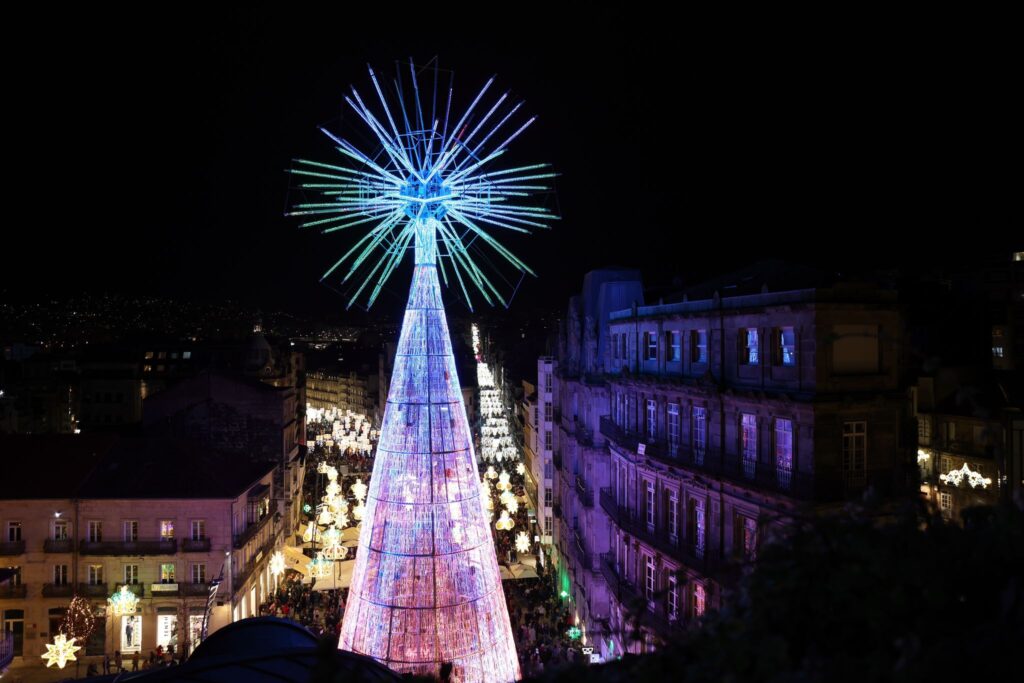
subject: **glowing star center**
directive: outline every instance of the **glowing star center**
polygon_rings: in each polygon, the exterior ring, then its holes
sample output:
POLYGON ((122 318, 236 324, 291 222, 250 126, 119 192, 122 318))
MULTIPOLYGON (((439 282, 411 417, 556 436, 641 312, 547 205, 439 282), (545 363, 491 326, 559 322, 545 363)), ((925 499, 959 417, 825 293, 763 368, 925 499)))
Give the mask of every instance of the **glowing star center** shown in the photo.
POLYGON ((404 213, 410 218, 424 220, 431 218, 440 220, 447 214, 448 208, 447 202, 457 197, 444 183, 443 179, 435 175, 424 182, 415 176, 410 175, 405 185, 401 188, 399 197, 406 202, 404 213))

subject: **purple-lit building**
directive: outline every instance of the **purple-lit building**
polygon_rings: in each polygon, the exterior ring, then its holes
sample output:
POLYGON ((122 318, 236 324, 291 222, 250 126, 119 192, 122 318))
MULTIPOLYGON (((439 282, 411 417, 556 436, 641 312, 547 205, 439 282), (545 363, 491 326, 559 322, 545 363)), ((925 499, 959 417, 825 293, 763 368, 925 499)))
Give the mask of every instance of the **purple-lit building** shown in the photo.
POLYGON ((634 291, 633 300, 603 316, 586 314, 595 299, 593 287, 572 303, 560 349, 556 409, 559 420, 560 546, 581 627, 605 657, 653 648, 671 630, 684 627, 719 602, 722 588, 755 558, 762 538, 785 527, 787 518, 797 512, 829 510, 870 490, 884 498, 910 490, 914 444, 906 395, 900 386, 901 320, 892 291, 848 286, 773 289, 770 282, 745 273, 718 285, 708 296, 643 306, 638 278, 615 285, 620 292, 634 291), (632 637, 638 622, 640 639, 632 637))

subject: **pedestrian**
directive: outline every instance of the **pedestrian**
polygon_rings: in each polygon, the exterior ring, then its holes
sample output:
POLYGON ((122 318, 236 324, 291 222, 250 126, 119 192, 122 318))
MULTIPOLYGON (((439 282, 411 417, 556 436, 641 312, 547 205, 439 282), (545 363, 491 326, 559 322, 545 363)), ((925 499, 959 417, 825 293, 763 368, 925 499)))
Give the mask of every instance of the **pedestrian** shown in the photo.
POLYGON ((132 671, 138 671, 139 657, 139 652, 137 649, 132 655, 133 667, 132 671))
POLYGON ((102 671, 104 675, 111 674, 111 664, 110 657, 109 653, 105 653, 103 658, 102 667, 102 671))
POLYGON ((123 661, 121 652, 119 650, 115 652, 115 665, 117 670, 119 674, 123 669, 123 661))

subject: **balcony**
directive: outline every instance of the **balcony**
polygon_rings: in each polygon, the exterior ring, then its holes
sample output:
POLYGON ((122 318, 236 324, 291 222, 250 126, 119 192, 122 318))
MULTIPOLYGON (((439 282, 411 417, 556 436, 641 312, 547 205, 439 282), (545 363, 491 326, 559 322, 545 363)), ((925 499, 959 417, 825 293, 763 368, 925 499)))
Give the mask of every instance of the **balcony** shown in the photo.
POLYGON ((25 550, 25 540, 19 540, 17 541, 0 541, 0 556, 14 556, 24 554, 25 550))
POLYGON ((74 595, 73 584, 60 584, 44 583, 42 589, 42 593, 43 597, 71 598, 74 595))
MULTIPOLYGON (((651 609, 651 604, 632 583, 620 575, 615 565, 614 553, 605 553, 600 556, 600 566, 601 572, 610 589, 629 616, 628 618, 641 626, 649 628, 667 637, 675 630, 683 627, 683 623, 678 618, 670 618, 667 611, 667 604, 662 593, 657 594, 663 598, 656 602, 656 609, 651 609)), ((679 600, 682 601, 683 592, 679 591, 679 600)), ((682 606, 681 601, 678 606, 682 606)))
POLYGON ((43 549, 45 553, 69 553, 74 552, 74 539, 46 539, 44 542, 43 549))
POLYGON ((117 556, 168 555, 177 553, 177 541, 173 539, 159 539, 161 540, 143 541, 92 541, 82 540, 79 547, 81 555, 113 555, 117 556))
POLYGON ((600 420, 602 434, 620 449, 635 455, 639 445, 644 444, 644 457, 675 467, 702 473, 761 491, 769 491, 792 498, 816 502, 841 501, 871 485, 878 494, 885 496, 897 494, 900 487, 896 473, 890 470, 867 471, 858 486, 853 486, 838 468, 820 468, 814 473, 786 470, 767 462, 744 460, 741 455, 724 453, 719 450, 706 449, 702 452, 680 446, 671 446, 665 441, 644 439, 637 433, 623 429, 614 423, 608 415, 600 420))
POLYGON ((586 485, 586 483, 581 476, 577 474, 575 477, 575 489, 582 505, 586 508, 593 508, 594 504, 594 499, 593 490, 586 485))
POLYGON ((585 542, 580 534, 578 529, 573 529, 571 545, 572 543, 573 554, 583 567, 588 570, 592 570, 592 561, 585 542))
POLYGON ((179 593, 184 597, 207 597, 209 594, 209 583, 183 583, 179 585, 179 593))
POLYGON ((182 552, 209 552, 211 548, 211 542, 209 538, 202 539, 182 539, 182 552))
POLYGON ((7 599, 24 599, 27 594, 27 588, 26 584, 17 584, 19 585, 5 586, 0 586, 0 600, 7 599))
POLYGON ((238 549, 243 548, 247 542, 251 539, 274 517, 277 512, 277 501, 275 500, 270 502, 268 509, 258 520, 250 522, 242 533, 238 534, 233 537, 233 548, 238 549))
POLYGON ((645 521, 641 521, 637 512, 618 505, 610 489, 606 488, 600 491, 600 505, 620 529, 667 555, 682 561, 689 567, 700 570, 706 575, 721 574, 727 569, 729 563, 717 557, 702 544, 698 545, 677 536, 672 536, 665 529, 656 527, 652 532, 645 521))
POLYGON ((179 594, 179 584, 175 582, 155 582, 150 585, 151 597, 155 598, 164 597, 177 597, 179 594))
POLYGON ((79 583, 78 590, 80 596, 92 598, 106 598, 110 596, 106 583, 91 584, 85 583, 79 583))

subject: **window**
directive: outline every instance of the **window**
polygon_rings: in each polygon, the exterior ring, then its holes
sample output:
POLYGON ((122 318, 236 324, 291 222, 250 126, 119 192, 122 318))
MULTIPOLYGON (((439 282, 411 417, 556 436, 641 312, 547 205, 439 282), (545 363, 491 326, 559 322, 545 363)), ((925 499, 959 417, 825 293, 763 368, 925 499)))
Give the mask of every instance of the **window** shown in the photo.
POLYGON ((201 584, 206 583, 206 563, 194 563, 192 566, 192 583, 197 584, 201 584))
POLYGON ((693 544, 695 553, 698 558, 703 558, 706 538, 706 514, 704 501, 699 499, 692 500, 692 512, 693 544))
POLYGON ((697 329, 691 331, 691 363, 703 364, 708 362, 708 350, 707 329, 697 329))
POLYGON ((619 360, 620 356, 619 351, 619 336, 617 333, 613 333, 612 338, 612 351, 614 360, 619 360))
POLYGON ((7 540, 10 542, 22 541, 22 523, 19 521, 10 521, 7 525, 7 540))
POLYGON ((652 603, 654 598, 655 584, 655 562, 653 557, 649 555, 645 555, 645 594, 649 603, 652 603))
POLYGON ((866 422, 862 421, 843 422, 842 443, 842 465, 845 484, 849 486, 863 486, 866 481, 866 422))
POLYGON ((992 354, 994 358, 1004 358, 1004 347, 1000 346, 992 346, 992 354))
POLYGON ((553 479, 553 465, 550 459, 546 459, 544 465, 544 475, 545 479, 553 479))
POLYGON ((53 581, 54 585, 61 586, 67 585, 68 581, 68 565, 64 564, 59 564, 53 566, 53 581))
POLYGON ((676 575, 672 574, 668 578, 667 613, 670 621, 676 621, 678 618, 678 584, 676 575))
POLYGON ((552 450, 553 446, 553 432, 550 430, 546 430, 545 435, 544 446, 545 450, 552 450))
POLYGON ((138 541, 138 520, 123 520, 123 540, 126 542, 134 542, 138 541))
POLYGON ((674 490, 669 492, 668 505, 668 533, 673 541, 678 537, 678 495, 674 490))
POLYGON ((201 541, 206 539, 205 526, 205 520, 193 520, 191 523, 191 540, 196 541, 201 541))
POLYGON ((552 393, 552 373, 546 371, 545 376, 545 393, 552 393))
POLYGON ((643 332, 644 361, 653 360, 657 360, 658 346, 657 334, 653 332, 643 332))
POLYGON ((930 445, 931 439, 931 419, 927 416, 918 416, 918 434, 919 444, 924 445, 930 445))
POLYGON ((675 455, 678 451, 680 440, 680 424, 679 405, 675 403, 670 403, 667 407, 667 432, 669 449, 671 454, 675 455))
POLYGON ((160 536, 161 540, 169 540, 174 538, 174 524, 173 520, 161 520, 160 525, 160 536))
POLYGON ((694 582, 692 593, 693 597, 693 616, 696 618, 702 617, 705 613, 706 605, 706 590, 703 584, 694 582))
POLYGON ((795 351, 795 333, 793 327, 782 327, 776 329, 776 342, 777 346, 776 355, 776 364, 783 366, 793 366, 796 364, 795 351))
POLYGON ((707 436, 706 427, 707 412, 705 407, 692 406, 692 445, 695 463, 699 465, 703 463, 703 458, 706 451, 707 436))
POLYGON ((12 641, 13 655, 19 657, 24 655, 24 610, 18 609, 6 609, 0 612, 3 615, 2 626, 3 631, 11 634, 12 641))
POLYGON ((160 568, 160 583, 175 583, 175 565, 172 563, 161 563, 160 568))
POLYGON ((741 449, 743 465, 743 472, 745 477, 750 478, 754 478, 757 458, 757 431, 756 416, 752 414, 741 414, 741 449))
POLYGON ((88 522, 88 541, 94 543, 102 542, 102 521, 93 520, 88 522))
POLYGON ((680 362, 682 353, 681 331, 677 330, 673 330, 666 333, 667 350, 668 354, 667 361, 672 362, 680 362))
POLYGON ((124 584, 138 584, 138 572, 139 566, 136 564, 126 564, 124 567, 124 584))
POLYGON ((183 351, 181 355, 182 359, 190 359, 191 357, 191 351, 183 351))
POLYGON ((553 406, 552 402, 548 401, 544 405, 545 412, 544 413, 546 422, 551 422, 553 419, 553 406))
POLYGON ((55 520, 53 523, 53 529, 52 536, 53 540, 58 540, 62 541, 68 539, 68 524, 67 520, 55 520))
POLYGON ((752 561, 756 559, 757 539, 757 523, 756 519, 742 515, 737 515, 737 549, 742 553, 742 557, 748 561, 752 561))
POLYGON ((877 325, 836 325, 833 329, 833 371, 838 374, 870 374, 879 372, 879 331, 877 325))
POLYGON ((146 351, 144 355, 144 358, 148 360, 154 358, 154 352, 152 351, 146 351))
POLYGON ((544 519, 544 531, 545 535, 551 535, 552 533, 553 519, 551 515, 546 515, 544 519))
POLYGON ((89 585, 97 586, 104 584, 104 579, 103 564, 90 564, 88 568, 88 581, 89 585))
POLYGON ((755 328, 741 328, 739 332, 740 350, 740 363, 743 365, 759 365, 758 337, 758 330, 755 328))
POLYGON ((657 406, 656 401, 652 399, 648 399, 646 402, 646 434, 649 440, 653 441, 656 437, 656 429, 657 425, 656 418, 657 406))
POLYGON ((653 530, 655 523, 655 487, 653 482, 647 481, 646 484, 646 495, 645 502, 646 522, 649 529, 653 530))
POLYGON ((941 513, 944 518, 949 519, 952 515, 952 497, 950 493, 946 492, 941 492, 939 496, 940 508, 941 513))
POLYGON ((620 335, 621 353, 621 359, 625 361, 628 357, 628 335, 624 334, 620 335))
POLYGON ((779 487, 786 489, 790 487, 793 469, 792 421, 788 419, 776 419, 774 437, 775 459, 779 487))
POLYGON ((553 491, 551 487, 544 487, 545 503, 545 507, 551 507, 553 502, 553 491))

